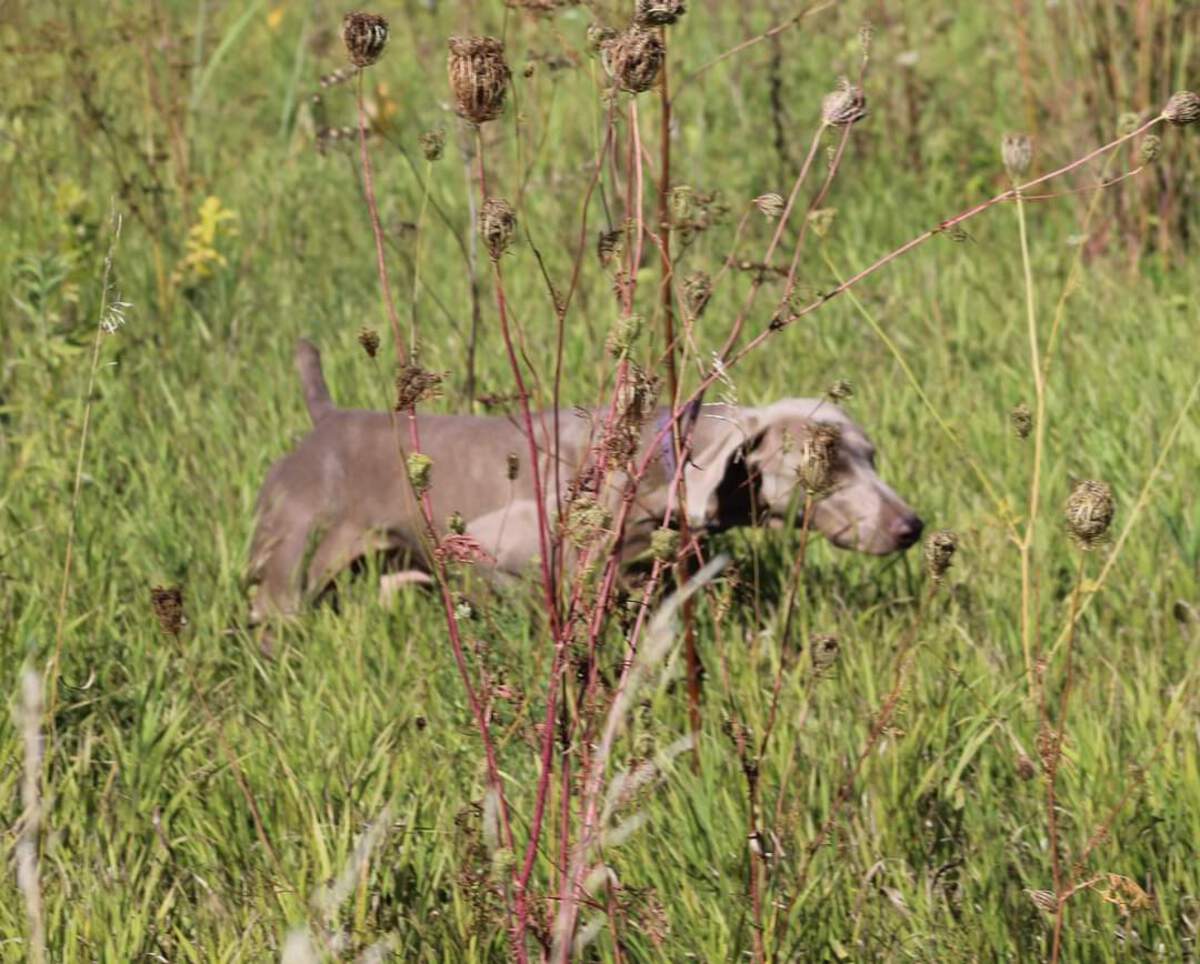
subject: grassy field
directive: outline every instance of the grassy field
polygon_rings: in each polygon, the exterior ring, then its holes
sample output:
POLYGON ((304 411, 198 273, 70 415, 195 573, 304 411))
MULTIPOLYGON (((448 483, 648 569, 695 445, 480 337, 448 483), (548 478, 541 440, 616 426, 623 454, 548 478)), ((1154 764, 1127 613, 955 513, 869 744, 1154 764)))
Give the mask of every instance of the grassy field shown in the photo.
MULTIPOLYGON (((498 840, 496 801, 437 593, 414 591, 381 608, 368 578, 344 583, 337 606, 309 611, 267 657, 246 623, 245 566, 257 490, 268 466, 309 428, 290 353, 302 333, 318 342, 338 404, 387 407, 394 363, 354 132, 355 81, 322 89, 317 80, 345 64, 338 7, 326 1, 0 3, 0 664, 0 796, 5 864, 0 881, 0 959, 16 961, 50 961, 501 960, 512 958, 513 878, 529 839, 554 646, 537 582, 499 599, 482 594, 462 626, 469 672, 487 704, 516 850, 498 840), (182 586, 187 626, 164 634, 151 606, 151 586, 182 586), (356 341, 364 324, 384 333, 384 351, 370 361, 356 341)), ((810 543, 787 639, 787 583, 801 543, 795 532, 740 532, 720 538, 731 566, 700 594, 693 618, 706 677, 696 755, 679 750, 690 726, 678 641, 648 669, 601 780, 615 805, 579 921, 575 956, 584 960, 1194 961, 1200 918, 1200 525, 1196 331, 1197 129, 1161 123, 1159 157, 1141 170, 1146 133, 1028 193, 1057 197, 999 204, 897 259, 750 352, 710 391, 751 405, 853 382, 848 407, 878 443, 881 473, 936 528, 959 534, 955 563, 935 593, 918 551, 879 560, 810 543), (1076 479, 1106 481, 1118 506, 1108 540, 1085 554, 1067 536, 1062 509, 1076 479), (1013 432, 1013 406, 1036 406, 1029 328, 1048 364, 1044 417, 1028 439, 1013 432), (837 659, 811 659, 811 634, 836 635, 837 659), (1032 513, 1029 580, 1023 597, 1020 542, 1032 513), (776 683, 779 715, 760 755, 776 683), (1096 194, 1099 178, 1140 172, 1096 194), (1025 649, 1045 668, 1031 686, 1025 649)), ((685 393, 709 373, 777 225, 751 204, 768 191, 788 196, 815 135, 822 139, 772 265, 787 267, 811 205, 794 300, 805 303, 929 228, 1009 188, 999 144, 1007 130, 1035 136, 1031 178, 1069 163, 1157 115, 1173 92, 1196 82, 1200 16, 1178 3, 725 3, 697 0, 667 32, 672 186, 692 228, 674 230, 675 277, 725 271, 682 356, 685 393), (822 97, 863 68, 862 23, 872 21, 865 121, 821 129, 822 97)), ((611 93, 588 24, 627 25, 631 4, 529 8, 413 1, 380 4, 393 29, 384 57, 363 76, 374 184, 404 336, 415 323, 422 365, 447 374, 431 410, 467 411, 513 391, 486 253, 475 231, 475 154, 482 143, 491 190, 517 209, 518 237, 502 262, 508 307, 536 404, 550 403, 557 323, 542 271, 564 293, 583 240, 579 286, 564 322, 563 404, 593 405, 611 396, 616 365, 602 347, 622 313, 595 238, 626 219, 633 96, 611 93), (450 34, 503 36, 513 77, 504 114, 476 130, 455 115, 444 62, 450 34), (616 145, 580 219, 610 115, 616 145), (442 129, 445 156, 426 161, 420 135, 442 129)), ((564 862, 577 844, 583 787, 558 783, 563 758, 578 782, 596 748, 576 732, 556 763, 528 892, 526 948, 531 960, 549 951, 564 862)), ((656 89, 637 96, 647 228, 657 231, 662 101, 656 89)), ((633 354, 650 366, 662 348, 658 250, 648 241, 634 304, 647 328, 633 354)), ((741 343, 766 330, 784 293, 784 278, 766 270, 741 343)), ((612 690, 581 686, 568 664, 562 681, 588 726, 604 719, 612 690)), ((629 637, 616 617, 606 622, 598 657, 612 683, 629 637)))

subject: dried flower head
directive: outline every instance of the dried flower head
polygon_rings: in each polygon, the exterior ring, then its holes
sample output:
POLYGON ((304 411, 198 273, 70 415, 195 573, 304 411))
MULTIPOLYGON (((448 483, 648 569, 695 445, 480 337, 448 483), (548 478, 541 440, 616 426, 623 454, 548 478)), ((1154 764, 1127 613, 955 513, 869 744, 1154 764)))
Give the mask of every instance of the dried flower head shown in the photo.
POLYGON ((375 358, 381 343, 379 333, 366 326, 361 327, 357 337, 359 343, 370 358, 375 358))
POLYGON ((1147 166, 1156 162, 1160 155, 1162 144, 1161 140, 1157 135, 1149 134, 1143 138, 1139 147, 1139 158, 1142 164, 1147 166))
POLYGON ((676 558, 680 542, 679 531, 668 528, 658 528, 651 534, 650 551, 652 558, 656 561, 664 563, 671 562, 676 558))
POLYGON ((958 547, 958 537, 954 532, 947 530, 939 530, 931 534, 926 541, 924 555, 927 571, 931 579, 937 584, 941 581, 949 569, 958 547))
POLYGON ((808 222, 816 236, 823 239, 828 236, 832 229, 836 220, 837 208, 826 207, 812 210, 807 217, 808 222))
POLYGON ((455 37, 449 39, 448 74, 458 114, 478 125, 496 118, 502 112, 511 73, 504 57, 504 47, 501 41, 491 37, 455 37))
POLYGON ((613 28, 594 22, 587 27, 586 35, 589 46, 595 51, 601 51, 605 45, 617 38, 618 32, 613 28))
POLYGON ((1163 110, 1162 117, 1174 125, 1183 126, 1194 123, 1200 119, 1200 96, 1190 91, 1179 91, 1172 95, 1163 110))
POLYGON ((1032 158, 1032 142, 1028 135, 1019 133, 1005 133, 1002 138, 1001 150, 1003 163, 1010 177, 1015 180, 1024 177, 1028 172, 1032 158))
POLYGON ((1027 782, 1035 777, 1037 772, 1036 767, 1032 760, 1025 753, 1020 753, 1017 758, 1016 765, 1016 771, 1019 778, 1023 781, 1027 782))
POLYGON ((1106 483, 1092 480, 1082 480, 1076 483, 1067 501, 1065 509, 1067 529, 1082 549, 1091 550, 1103 539, 1111 524, 1116 509, 1111 489, 1106 483))
POLYGON ((1009 416, 1014 430, 1019 439, 1024 439, 1028 437, 1033 427, 1033 415, 1027 404, 1023 402, 1017 405, 1010 411, 1009 416))
POLYGON ((852 383, 846 380, 838 379, 833 382, 827 390, 827 396, 836 402, 841 402, 855 395, 852 383))
POLYGON ((612 521, 611 513, 591 496, 585 494, 577 497, 568 505, 564 528, 568 539, 578 548, 585 548, 595 540, 606 535, 612 521))
POLYGON ((442 373, 428 371, 414 361, 410 361, 398 367, 395 381, 396 389, 395 411, 409 411, 422 401, 439 396, 443 379, 442 373))
POLYGON ((519 474, 520 462, 519 456, 514 452, 509 452, 506 456, 506 478, 511 482, 516 480, 519 474))
POLYGON ((606 42, 602 49, 605 67, 621 89, 636 94, 650 89, 656 82, 665 58, 665 48, 657 33, 635 26, 606 42))
POLYGON ((151 600, 154 613, 163 631, 169 635, 178 637, 187 622, 183 607, 183 592, 181 587, 177 586, 168 587, 156 586, 151 588, 151 600))
POLYGON ((619 316, 607 338, 606 347, 609 353, 614 357, 619 359, 627 356, 642 331, 642 318, 640 314, 632 314, 619 316))
POLYGON ((1124 112, 1118 116, 1117 129, 1119 134, 1125 136, 1133 133, 1140 125, 1141 119, 1139 114, 1132 112, 1124 112))
POLYGON ((365 68, 378 61, 388 40, 389 30, 387 19, 379 15, 360 12, 352 12, 345 15, 342 22, 342 38, 352 63, 359 68, 365 68))
POLYGON ((419 495, 424 494, 430 486, 433 461, 428 455, 418 452, 414 452, 407 455, 406 464, 408 478, 415 492, 419 495))
POLYGON ((624 245, 624 232, 619 229, 599 232, 597 240, 597 254, 602 266, 607 267, 614 259, 619 261, 624 245))
POLYGON ((683 289, 687 306, 693 317, 698 318, 704 311, 712 295, 712 281, 708 273, 702 270, 697 270, 686 276, 683 282, 683 289))
POLYGON ((842 77, 836 90, 827 95, 822 102, 822 117, 826 125, 837 127, 849 126, 862 120, 867 116, 865 94, 861 88, 850 83, 848 79, 842 77))
POLYGON ((818 498, 828 493, 833 484, 841 436, 840 430, 836 425, 823 423, 817 425, 801 439, 799 447, 797 475, 808 496, 818 498))
POLYGON ((464 564, 468 565, 483 561, 493 561, 491 557, 478 541, 471 536, 464 533, 451 532, 441 540, 435 550, 435 554, 440 561, 447 563, 464 564))
POLYGON ((419 141, 423 155, 427 161, 432 162, 439 160, 443 157, 446 136, 444 129, 439 128, 423 132, 420 136, 419 141))
POLYGON ((667 26, 675 23, 686 11, 685 4, 680 0, 637 0, 634 19, 636 23, 642 26, 667 26))
POLYGON ((755 198, 753 203, 764 216, 773 220, 781 216, 785 208, 785 200, 779 193, 769 192, 755 198))
POLYGON ((1058 911, 1058 898, 1054 892, 1045 890, 1040 890, 1026 889, 1026 893, 1030 898, 1037 909, 1048 915, 1055 915, 1058 911))
POLYGON ((478 221, 480 233, 492 260, 496 262, 511 245, 516 229, 516 215, 509 203, 503 199, 494 197, 485 200, 479 212, 478 221))
POLYGON ((837 661, 840 653, 840 640, 835 634, 815 633, 810 638, 811 659, 815 670, 819 673, 829 670, 837 661))

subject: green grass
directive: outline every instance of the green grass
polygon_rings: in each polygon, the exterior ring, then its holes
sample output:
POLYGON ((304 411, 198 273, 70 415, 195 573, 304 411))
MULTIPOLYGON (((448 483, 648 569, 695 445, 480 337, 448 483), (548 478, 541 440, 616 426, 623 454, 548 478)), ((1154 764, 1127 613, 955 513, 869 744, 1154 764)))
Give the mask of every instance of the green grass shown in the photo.
MULTIPOLYGON (((353 149, 314 152, 307 100, 319 75, 341 65, 337 6, 270 3, 165 3, 16 13, 1 26, 0 195, 6 202, 0 242, 0 687, 17 710, 21 667, 50 665, 111 206, 125 216, 109 295, 132 303, 125 327, 102 338, 76 522, 56 709, 48 729, 40 871, 52 961, 252 961, 276 959, 291 928, 321 921, 320 890, 344 868, 360 833, 389 806, 391 826, 331 924, 349 936, 343 959, 387 939, 396 960, 503 960, 509 952, 482 815, 483 757, 434 595, 412 592, 384 611, 365 580, 345 585, 339 610, 312 611, 272 659, 244 629, 243 571, 257 489, 267 468, 308 426, 290 355, 296 335, 317 340, 339 405, 385 405, 386 361, 370 365, 355 340, 360 324, 386 328, 353 149), (211 194, 238 217, 206 279, 172 281, 200 205, 211 194), (178 645, 159 631, 148 601, 151 585, 183 584, 189 625, 178 645), (263 846, 221 739, 253 794, 274 859, 263 846)), ((1052 889, 1044 781, 1017 776, 1020 752, 1036 759, 1037 715, 1024 686, 1018 557, 995 506, 850 299, 838 299, 793 326, 731 372, 741 402, 819 393, 837 377, 854 381, 851 409, 879 444, 881 474, 935 527, 956 529, 963 542, 945 586, 916 625, 924 578, 917 554, 879 561, 810 545, 799 629, 839 634, 841 660, 815 682, 800 635, 780 642, 780 591, 798 542, 784 533, 739 534, 722 540, 743 580, 724 619, 699 606, 699 642, 708 673, 698 774, 682 756, 631 806, 647 824, 604 856, 618 880, 623 960, 724 960, 750 955, 746 782, 726 722, 763 730, 778 660, 785 660, 780 717, 759 777, 777 855, 767 866, 767 947, 798 960, 1029 960, 1049 957, 1052 924, 1025 892, 1052 889), (901 703, 812 864, 781 943, 773 902, 792 898, 798 869, 894 680, 897 647, 912 632, 917 645, 901 703)), ((1061 835, 1069 863, 1102 825, 1111 833, 1089 856, 1085 874, 1123 874, 1152 894, 1153 904, 1126 917, 1095 888, 1068 901, 1064 960, 1192 959, 1200 888, 1200 749, 1196 741, 1197 623, 1175 618, 1176 601, 1200 606, 1200 506, 1195 498, 1200 431, 1188 416, 1103 587, 1080 622, 1059 792, 1061 835)), ((371 148, 395 286, 407 321, 424 183, 431 203, 420 228, 422 362, 449 375, 440 410, 461 410, 471 299, 458 240, 470 244, 464 129, 449 111, 443 43, 452 32, 505 32, 516 100, 484 133, 494 189, 518 206, 522 237, 503 265, 514 317, 542 386, 553 365, 554 315, 528 239, 565 289, 604 110, 583 7, 538 20, 491 5, 385 5, 393 40, 367 82, 385 84, 394 112, 371 148), (447 156, 427 166, 417 136, 445 126, 447 156), (576 66, 521 74, 531 56, 566 53, 576 66)), ((1198 153, 1192 129, 1167 129, 1160 166, 1102 199, 1049 384, 1043 515, 1036 547, 1037 611, 1047 646, 1065 623, 1078 555, 1058 520, 1073 478, 1109 481, 1124 526, 1196 378, 1194 292, 1200 277, 1183 235, 1198 153), (1158 234, 1165 196, 1184 213, 1158 234)), ((948 12, 925 1, 876 26, 867 122, 857 127, 827 205, 838 210, 829 238, 806 249, 800 281, 818 291, 835 283, 821 252, 847 275, 948 216, 1005 188, 999 134, 1027 124, 1014 30, 990 4, 948 12)), ((1008 410, 1031 397, 1016 211, 1003 205, 968 224, 968 241, 937 237, 855 289, 1015 516, 1024 515, 1032 448, 1011 433, 1008 410)), ((857 29, 870 4, 814 14, 778 39, 787 160, 772 148, 771 41, 757 45, 677 90, 673 181, 723 193, 731 214, 687 249, 677 269, 718 271, 741 213, 756 194, 787 190, 836 75, 857 71, 857 29)), ((1114 136, 1118 111, 1156 111, 1194 58, 1195 24, 1185 16, 1154 65, 1152 99, 1100 87, 1060 17, 1088 17, 1038 10, 1031 18, 1040 173, 1114 136)), ((532 586, 466 624, 474 669, 502 670, 515 698, 496 702, 493 723, 518 837, 523 840, 537 774, 533 721, 541 718, 551 648, 532 586)), ((581 290, 567 323, 565 402, 592 405, 611 384, 601 345, 618 311, 591 249, 606 214, 592 203, 581 290)), ((26 907, 11 869, 20 815, 21 727, 0 713, 0 785, 6 870, 0 878, 0 958, 28 960, 26 907)), ((696 4, 669 35, 674 80, 779 20, 765 5, 696 4)), ((1075 253, 1086 196, 1029 206, 1034 284, 1044 333, 1075 253)), ((652 683, 615 755, 618 766, 668 747, 688 729, 678 653, 652 683)), ((481 267, 479 394, 513 390, 486 273, 481 267)), ((702 359, 719 346, 750 280, 734 272, 696 326, 702 359)), ((774 225, 753 213, 738 256, 758 259, 774 225)), ((331 124, 355 123, 349 86, 324 94, 331 124)), ((657 151, 657 98, 639 99, 647 149, 657 151)), ((769 283, 747 325, 761 331, 780 288, 769 283)), ((550 852, 534 874, 537 893, 552 898, 550 852)), ((658 276, 653 256, 641 276, 647 317, 658 276)), ((607 925, 588 953, 615 959, 607 925)), ((615 669, 622 639, 610 634, 603 659, 615 669)), ((1114 46, 1121 78, 1136 54, 1114 46)), ((1094 579, 1111 547, 1087 560, 1094 579)))

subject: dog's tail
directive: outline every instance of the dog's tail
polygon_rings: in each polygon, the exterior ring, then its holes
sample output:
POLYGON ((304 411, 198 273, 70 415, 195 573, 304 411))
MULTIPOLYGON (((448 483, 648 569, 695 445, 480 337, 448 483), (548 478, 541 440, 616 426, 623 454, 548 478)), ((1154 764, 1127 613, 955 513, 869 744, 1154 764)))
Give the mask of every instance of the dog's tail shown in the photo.
POLYGON ((335 409, 322 372, 320 353, 314 344, 306 339, 302 338, 297 341, 295 353, 295 363, 304 391, 306 404, 314 426, 318 424, 335 409))

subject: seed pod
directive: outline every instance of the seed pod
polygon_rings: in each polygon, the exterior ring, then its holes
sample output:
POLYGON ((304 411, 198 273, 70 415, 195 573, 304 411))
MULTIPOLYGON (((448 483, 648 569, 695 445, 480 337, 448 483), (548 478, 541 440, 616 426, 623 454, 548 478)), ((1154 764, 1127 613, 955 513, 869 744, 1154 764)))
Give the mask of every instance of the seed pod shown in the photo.
POLYGON ((481 207, 478 220, 480 233, 488 250, 492 261, 498 261, 511 244, 516 228, 516 215, 508 202, 500 198, 488 198, 481 207))
POLYGON ((931 534, 926 541, 924 555, 928 574, 935 584, 940 582, 950 567, 958 546, 958 538, 956 534, 947 530, 940 530, 931 534))
POLYGON ((342 38, 352 63, 360 69, 371 65, 378 61, 388 40, 389 30, 387 19, 379 15, 360 12, 350 12, 343 17, 342 28, 342 38))
POLYGON ((504 45, 493 37, 456 37, 449 39, 448 75, 458 114, 478 125, 495 118, 502 112, 511 73, 504 57, 504 45))
POLYGON ((1161 140, 1157 135, 1150 134, 1144 137, 1139 147, 1139 157, 1142 164, 1147 166, 1156 162, 1161 152, 1161 140))
POLYGON ((664 563, 673 561, 677 555, 680 539, 678 531, 673 529, 665 528, 660 528, 651 533, 650 552, 654 560, 664 563))
POLYGON ((684 294, 688 308, 692 315, 697 318, 703 313, 712 295, 712 282, 710 276, 702 270, 698 270, 685 277, 683 284, 684 294))
POLYGON ((829 424, 819 424, 801 439, 798 453, 799 459, 797 474, 808 495, 816 499, 828 493, 834 481, 834 473, 840 441, 840 430, 837 426, 829 424))
POLYGON ((781 216, 785 208, 785 199, 776 192, 769 192, 755 198, 753 203, 764 216, 773 220, 781 216))
POLYGON ((686 11, 685 4, 680 0, 637 0, 634 21, 641 26, 667 26, 675 23, 686 11))
POLYGON ((665 58, 664 46, 657 33, 635 26, 605 44, 602 51, 606 69, 621 89, 636 94, 650 89, 656 82, 665 58))
POLYGON ((422 495, 428 490, 431 481, 432 459, 423 453, 415 452, 409 454, 406 461, 407 472, 411 484, 414 490, 418 495, 422 495))
POLYGON ((811 636, 810 643, 811 659, 815 670, 822 672, 833 666, 837 661, 840 650, 839 638, 832 634, 816 633, 811 636))
POLYGON ((846 380, 840 379, 833 382, 827 390, 827 394, 833 401, 840 402, 853 396, 854 390, 852 384, 846 380))
POLYGON ((1013 408, 1009 414, 1013 428, 1018 438, 1023 439, 1028 438, 1033 426, 1033 416, 1028 406, 1022 402, 1013 408))
POLYGON ((861 88, 851 84, 846 78, 842 78, 837 89, 826 96, 822 103, 822 118, 827 125, 835 127, 846 127, 863 120, 867 115, 865 95, 861 88))
POLYGON ((445 139, 445 131, 441 128, 424 132, 420 136, 420 145, 424 156, 427 161, 433 162, 441 159, 444 153, 445 139))
POLYGON ((1115 505, 1111 489, 1106 483, 1092 480, 1083 480, 1076 483, 1066 503, 1065 512, 1067 528, 1082 550, 1090 550, 1100 542, 1110 527, 1115 511, 1115 505))
POLYGON ((1194 123, 1200 119, 1200 96, 1190 91, 1178 91, 1168 101, 1162 113, 1162 117, 1174 125, 1183 126, 1194 123))
POLYGON ((151 588, 151 596, 152 608, 162 630, 169 635, 178 637, 187 622, 183 607, 183 592, 181 587, 177 586, 168 587, 156 586, 151 588))
POLYGON ((376 331, 368 327, 364 326, 360 330, 358 334, 358 341, 370 359, 376 356, 380 345, 380 337, 376 331))
POLYGON ((1027 134, 1003 134, 1001 149, 1003 162, 1010 177, 1015 180, 1024 177, 1028 172, 1032 158, 1032 143, 1027 134))

